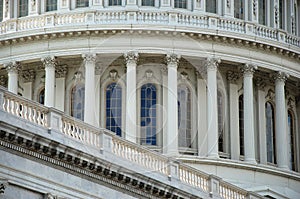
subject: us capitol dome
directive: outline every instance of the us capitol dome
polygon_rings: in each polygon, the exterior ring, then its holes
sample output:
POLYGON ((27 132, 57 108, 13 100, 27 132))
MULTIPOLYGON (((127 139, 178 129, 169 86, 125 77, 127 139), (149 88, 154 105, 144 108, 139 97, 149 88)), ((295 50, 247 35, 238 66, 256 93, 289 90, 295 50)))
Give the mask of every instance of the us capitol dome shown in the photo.
POLYGON ((192 198, 257 199, 261 198, 300 199, 300 13, 300 0, 65 0, 0 0, 0 199, 61 199, 192 198))

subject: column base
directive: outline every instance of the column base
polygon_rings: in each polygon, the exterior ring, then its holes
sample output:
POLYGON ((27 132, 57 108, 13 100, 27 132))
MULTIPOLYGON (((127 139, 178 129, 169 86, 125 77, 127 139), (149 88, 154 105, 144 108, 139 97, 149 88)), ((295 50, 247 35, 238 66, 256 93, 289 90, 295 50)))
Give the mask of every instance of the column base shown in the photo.
POLYGON ((286 170, 290 170, 290 168, 286 165, 281 165, 283 166, 278 166, 279 169, 286 170))
POLYGON ((166 155, 168 157, 178 157, 179 156, 179 152, 177 151, 168 151, 163 155, 166 155))
POLYGON ((219 155, 217 154, 209 154, 206 156, 210 159, 219 159, 219 155))
POLYGON ((252 164, 257 164, 256 160, 254 159, 245 159, 244 162, 252 164))

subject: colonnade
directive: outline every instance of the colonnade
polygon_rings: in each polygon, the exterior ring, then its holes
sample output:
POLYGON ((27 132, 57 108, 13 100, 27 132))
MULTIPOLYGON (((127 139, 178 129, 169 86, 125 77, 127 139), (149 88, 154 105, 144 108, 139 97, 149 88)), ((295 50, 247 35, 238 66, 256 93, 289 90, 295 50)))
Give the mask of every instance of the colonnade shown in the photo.
MULTIPOLYGON (((201 78, 197 78, 198 108, 198 119, 197 123, 198 127, 198 152, 199 156, 207 156, 210 158, 219 158, 218 151, 218 117, 217 94, 217 69, 221 59, 209 57, 205 61, 205 65, 207 76, 206 82, 201 78)), ((166 105, 167 113, 167 125, 163 128, 166 133, 163 145, 165 153, 171 156, 175 156, 179 153, 178 146, 178 120, 177 89, 177 68, 180 61, 180 56, 175 54, 170 54, 166 56, 166 72, 167 76, 163 76, 163 82, 167 84, 167 89, 163 91, 164 99, 163 104, 166 105)), ((253 75, 257 69, 257 66, 250 64, 243 64, 241 67, 243 76, 244 112, 244 161, 249 163, 256 164, 255 151, 254 111, 253 82, 253 75)), ((275 122, 277 163, 279 168, 288 169, 287 128, 286 114, 285 91, 285 82, 288 76, 285 72, 277 72, 274 77, 275 83, 275 92, 276 114, 275 122)), ((124 54, 127 69, 126 78, 126 111, 125 138, 130 141, 134 142, 138 142, 137 121, 137 81, 136 77, 139 54, 136 52, 130 51, 124 54)), ((96 106, 96 94, 95 76, 96 54, 84 54, 82 56, 85 69, 85 94, 84 121, 89 124, 96 126, 96 120, 94 110, 96 106)), ((232 143, 230 152, 232 159, 239 159, 238 121, 238 89, 235 82, 238 77, 237 73, 229 73, 229 80, 230 109, 230 138, 232 143)), ((51 107, 55 107, 55 74, 57 62, 55 56, 49 56, 41 59, 45 70, 45 106, 51 107)), ((8 73, 8 91, 18 94, 18 72, 22 66, 19 62, 12 62, 5 65, 8 73)), ((264 94, 258 90, 259 105, 264 111, 264 94)), ((259 124, 264 118, 263 112, 258 113, 259 131, 263 131, 264 127, 259 124)), ((261 162, 264 162, 264 156, 260 154, 261 162)), ((259 142, 263 142, 263 137, 261 137, 259 142)))

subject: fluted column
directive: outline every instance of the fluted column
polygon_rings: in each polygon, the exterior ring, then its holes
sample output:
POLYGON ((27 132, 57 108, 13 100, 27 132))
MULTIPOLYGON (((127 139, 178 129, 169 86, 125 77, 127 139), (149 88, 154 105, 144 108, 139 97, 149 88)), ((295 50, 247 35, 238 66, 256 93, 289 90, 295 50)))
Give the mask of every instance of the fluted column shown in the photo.
POLYGON ((45 106, 52 107, 54 107, 55 101, 55 68, 57 63, 56 62, 56 58, 53 56, 49 56, 41 59, 45 68, 45 106))
POLYGON ((242 67, 242 71, 244 76, 243 84, 244 90, 244 151, 245 149, 244 155, 245 153, 244 158, 245 162, 254 163, 256 163, 255 156, 255 144, 254 127, 254 123, 253 102, 254 104, 253 97, 253 73, 257 68, 258 67, 250 64, 246 64, 242 67))
POLYGON ((217 96, 217 69, 220 62, 220 59, 208 57, 206 61, 207 77, 207 117, 208 139, 207 138, 208 145, 208 157, 213 158, 217 158, 219 157, 218 152, 218 117, 217 96))
POLYGON ((138 53, 133 51, 132 51, 125 53, 124 56, 126 63, 127 70, 126 77, 126 129, 126 133, 125 138, 128 140, 136 143, 137 141, 137 116, 136 118, 137 112, 136 89, 136 70, 138 58, 138 53))
POLYGON ((168 103, 167 122, 167 129, 168 127, 167 133, 166 154, 170 156, 176 156, 178 153, 178 112, 177 91, 177 69, 180 58, 180 56, 175 54, 171 54, 166 56, 167 65, 168 71, 168 103))
POLYGON ((23 96, 24 97, 30 100, 32 100, 33 88, 33 82, 35 78, 35 70, 32 69, 28 70, 22 71, 22 76, 24 81, 23 86, 24 89, 23 96))
POLYGON ((230 151, 231 155, 231 159, 235 160, 239 160, 240 154, 240 149, 239 128, 239 101, 238 90, 238 86, 236 83, 239 77, 239 73, 232 71, 228 71, 227 75, 227 79, 229 83, 229 100, 230 106, 229 104, 230 122, 230 137, 231 149, 230 151))
POLYGON ((8 73, 8 91, 9 91, 16 94, 18 93, 18 72, 21 66, 19 62, 11 62, 5 65, 5 66, 8 73))
POLYGON ((207 109, 206 111, 207 105, 207 99, 206 84, 206 80, 201 75, 198 71, 197 73, 197 93, 198 103, 197 101, 198 107, 198 117, 197 122, 198 128, 198 155, 202 157, 205 157, 207 154, 207 109))
POLYGON ((283 72, 277 72, 274 78, 275 80, 275 101, 276 105, 275 116, 275 123, 276 145, 276 150, 277 164, 279 168, 288 169, 289 169, 288 164, 288 153, 287 148, 288 150, 287 131, 287 122, 286 118, 287 114, 286 112, 285 93, 285 82, 289 75, 283 72))
POLYGON ((95 109, 95 69, 96 55, 94 54, 83 54, 82 56, 85 68, 85 93, 84 112, 84 122, 88 123, 89 124, 94 125, 95 123, 94 119, 95 111, 99 111, 95 109))

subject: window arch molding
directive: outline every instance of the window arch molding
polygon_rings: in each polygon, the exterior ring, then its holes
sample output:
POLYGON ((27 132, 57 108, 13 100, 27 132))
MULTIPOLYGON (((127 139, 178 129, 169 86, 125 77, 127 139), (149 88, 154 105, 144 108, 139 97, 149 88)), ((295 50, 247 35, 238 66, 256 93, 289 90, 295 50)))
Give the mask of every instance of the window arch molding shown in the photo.
POLYGON ((198 150, 198 138, 199 140, 197 133, 197 99, 197 93, 195 88, 190 80, 186 78, 185 79, 181 78, 179 78, 177 82, 177 91, 180 86, 184 86, 188 88, 190 93, 191 107, 190 113, 191 115, 191 148, 183 148, 179 147, 179 151, 196 154, 198 150))
MULTIPOLYGON (((155 107, 161 106, 162 108, 163 104, 163 90, 162 81, 159 81, 163 78, 158 78, 160 73, 160 64, 142 64, 144 65, 139 65, 137 68, 137 94, 136 92, 137 98, 137 116, 138 132, 138 136, 141 140, 141 131, 142 133, 141 124, 141 90, 142 86, 148 84, 152 84, 155 86, 156 90, 156 104, 158 104, 159 105, 155 107)), ((163 143, 163 125, 164 119, 162 115, 163 114, 161 109, 156 109, 156 145, 149 145, 149 147, 154 148, 158 148, 162 147, 163 143)))
MULTIPOLYGON (((100 111, 100 126, 104 127, 105 128, 106 126, 106 88, 110 85, 114 83, 116 83, 122 90, 122 100, 121 98, 122 105, 121 103, 122 109, 121 108, 122 113, 121 124, 121 128, 122 134, 121 132, 121 137, 125 137, 126 132, 125 134, 126 118, 126 84, 124 80, 124 79, 118 77, 118 76, 114 79, 110 78, 109 76, 105 78, 104 78, 106 73, 103 73, 102 76, 103 80, 101 82, 97 83, 99 85, 100 83, 100 109, 97 111, 100 111), (105 110, 105 111, 101 111, 101 110, 105 110)), ((110 68, 108 71, 116 70, 118 74, 119 71, 118 70, 114 68, 110 68)))

